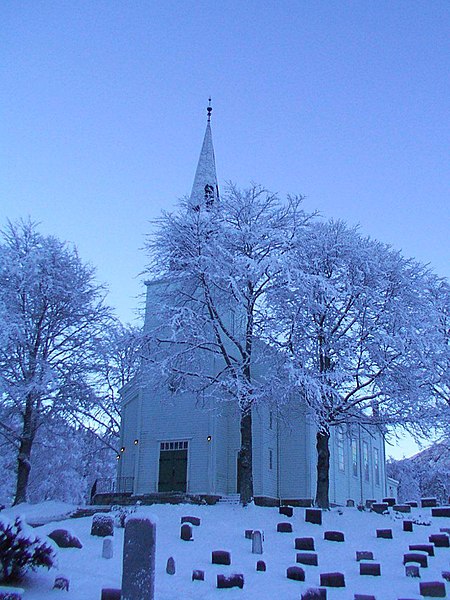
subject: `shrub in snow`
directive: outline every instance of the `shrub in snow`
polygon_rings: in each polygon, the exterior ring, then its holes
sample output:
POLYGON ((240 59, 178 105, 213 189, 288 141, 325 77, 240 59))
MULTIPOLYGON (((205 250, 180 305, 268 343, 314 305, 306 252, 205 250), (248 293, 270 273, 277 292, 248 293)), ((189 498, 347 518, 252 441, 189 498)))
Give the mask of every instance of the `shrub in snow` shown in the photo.
POLYGON ((28 570, 43 566, 49 569, 54 566, 56 556, 51 546, 39 538, 28 535, 23 529, 23 525, 19 517, 15 519, 14 523, 0 522, 0 582, 11 582, 20 580, 28 570))
POLYGON ((101 537, 106 537, 113 536, 114 532, 113 523, 113 519, 111 516, 103 514, 95 514, 93 517, 91 529, 91 535, 101 537))
POLYGON ((64 529, 57 529, 48 534, 48 537, 56 543, 58 547, 63 548, 77 548, 81 549, 82 545, 79 539, 64 529))
POLYGON ((4 587, 0 587, 0 600, 22 600, 22 596, 25 590, 18 588, 4 587))
POLYGON ((114 515, 114 525, 119 528, 125 528, 127 518, 131 515, 136 512, 136 506, 127 506, 129 507, 114 505, 111 509, 114 515))
POLYGON ((421 516, 423 515, 418 515, 418 516, 412 519, 411 519, 414 524, 418 525, 427 526, 431 526, 431 520, 428 518, 421 516))

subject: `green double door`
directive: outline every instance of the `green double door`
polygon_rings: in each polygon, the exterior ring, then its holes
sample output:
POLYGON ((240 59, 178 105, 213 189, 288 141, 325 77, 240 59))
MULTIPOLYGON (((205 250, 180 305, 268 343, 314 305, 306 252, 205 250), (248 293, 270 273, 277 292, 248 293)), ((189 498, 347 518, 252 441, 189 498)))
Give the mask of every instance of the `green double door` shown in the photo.
POLYGON ((165 450, 160 452, 158 490, 160 492, 187 492, 187 449, 165 450))

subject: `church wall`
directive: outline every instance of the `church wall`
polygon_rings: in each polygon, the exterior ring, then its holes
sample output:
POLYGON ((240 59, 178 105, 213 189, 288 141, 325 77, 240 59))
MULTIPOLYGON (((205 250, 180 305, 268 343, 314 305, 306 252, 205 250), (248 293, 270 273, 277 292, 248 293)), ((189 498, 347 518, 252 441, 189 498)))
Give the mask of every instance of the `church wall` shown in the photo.
MULTIPOLYGON (((138 424, 138 410, 139 400, 136 388, 134 386, 129 389, 128 394, 123 404, 122 413, 121 432, 120 445, 121 449, 118 462, 118 478, 131 478, 135 476, 135 466, 137 451, 137 447, 134 442, 139 439, 138 424)), ((119 482, 119 486, 123 486, 123 482, 119 482)))
POLYGON ((281 420, 279 427, 279 444, 280 458, 279 473, 280 481, 279 485, 281 497, 285 499, 304 499, 311 498, 309 461, 310 455, 310 427, 306 418, 306 414, 304 410, 299 409, 296 415, 294 411, 290 411, 291 417, 285 421, 281 420))

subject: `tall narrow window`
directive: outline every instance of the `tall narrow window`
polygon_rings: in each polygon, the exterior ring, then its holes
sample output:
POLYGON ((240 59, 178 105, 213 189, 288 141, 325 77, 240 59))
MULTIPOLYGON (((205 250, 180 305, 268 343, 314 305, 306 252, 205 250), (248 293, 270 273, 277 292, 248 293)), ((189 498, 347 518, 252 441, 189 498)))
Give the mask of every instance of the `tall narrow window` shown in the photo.
POLYGON ((345 435, 343 427, 339 427, 337 431, 337 445, 338 463, 338 467, 340 471, 345 471, 345 435))
POLYGON ((269 413, 269 429, 273 429, 273 413, 271 410, 269 413))
POLYGON ((273 468, 273 450, 271 449, 269 449, 269 469, 272 470, 273 468))
POLYGON ((380 467, 379 452, 378 448, 374 448, 374 467, 375 483, 376 485, 380 485, 380 467))
POLYGON ((364 477, 365 481, 369 482, 369 453, 368 444, 365 440, 363 443, 363 465, 364 477))
POLYGON ((358 458, 357 441, 354 437, 351 441, 352 466, 352 472, 353 476, 357 477, 358 475, 358 458))

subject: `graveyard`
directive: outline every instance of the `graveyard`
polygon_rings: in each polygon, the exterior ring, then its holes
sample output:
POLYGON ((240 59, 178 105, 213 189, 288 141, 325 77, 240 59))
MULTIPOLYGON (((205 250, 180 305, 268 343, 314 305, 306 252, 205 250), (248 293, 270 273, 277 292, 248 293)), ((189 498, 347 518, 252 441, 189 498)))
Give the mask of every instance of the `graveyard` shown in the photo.
POLYGON ((390 600, 446 597, 450 576, 449 509, 432 507, 433 501, 417 507, 395 506, 384 503, 375 504, 375 510, 359 510, 355 507, 336 508, 326 511, 296 507, 271 508, 222 504, 212 506, 187 504, 140 506, 128 515, 115 511, 77 518, 69 518, 75 507, 52 502, 39 505, 26 505, 1 511, 0 519, 11 519, 20 513, 34 534, 52 544, 57 555, 58 568, 49 570, 40 569, 29 573, 20 584, 23 600, 101 600, 103 591, 104 600, 119 598, 121 586, 131 586, 125 597, 132 600, 136 581, 133 569, 138 572, 141 560, 146 570, 146 585, 154 585, 154 600, 266 599, 305 600, 324 598, 331 600, 390 600), (147 555, 156 531, 155 557, 147 555), (127 538, 128 557, 123 564, 124 534, 127 538), (52 589, 58 577, 61 589, 52 589), (150 583, 153 562, 155 577, 150 583), (122 579, 122 564, 127 571, 122 579))

